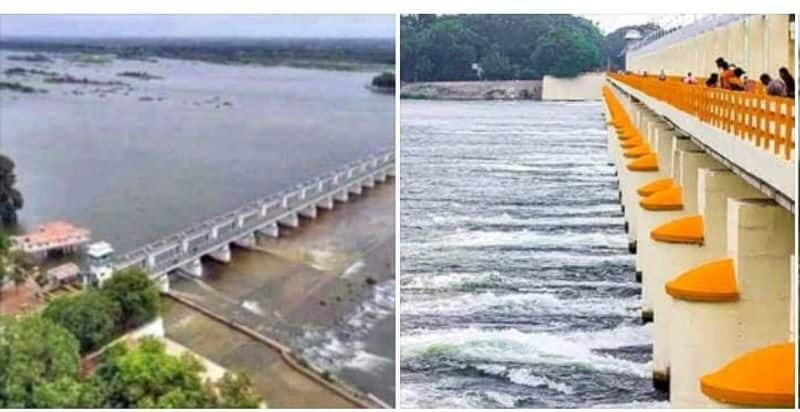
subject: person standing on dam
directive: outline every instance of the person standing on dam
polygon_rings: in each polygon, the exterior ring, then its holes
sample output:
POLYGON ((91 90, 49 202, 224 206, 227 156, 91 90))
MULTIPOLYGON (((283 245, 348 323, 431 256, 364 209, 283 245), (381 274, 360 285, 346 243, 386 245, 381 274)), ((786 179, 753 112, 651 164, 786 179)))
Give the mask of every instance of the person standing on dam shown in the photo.
POLYGON ((786 86, 786 96, 790 98, 794 98, 796 91, 796 86, 794 78, 786 67, 781 67, 779 70, 780 77, 784 82, 786 86))
POLYGON ((778 96, 785 97, 787 94, 787 90, 785 82, 780 78, 772 79, 768 74, 764 73, 760 77, 760 81, 765 87, 766 93, 771 96, 778 96))

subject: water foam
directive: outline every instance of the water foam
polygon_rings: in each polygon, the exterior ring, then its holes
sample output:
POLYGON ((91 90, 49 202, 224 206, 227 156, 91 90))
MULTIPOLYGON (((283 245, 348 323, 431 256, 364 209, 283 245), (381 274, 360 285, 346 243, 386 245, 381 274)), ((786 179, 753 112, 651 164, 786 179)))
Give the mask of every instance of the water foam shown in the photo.
POLYGON ((489 313, 499 316, 534 316, 538 314, 556 315, 560 314, 569 315, 580 314, 596 316, 611 315, 625 316, 630 314, 639 307, 639 298, 635 296, 624 299, 610 299, 603 297, 581 297, 570 299, 562 299, 551 293, 532 292, 524 293, 501 293, 491 291, 483 292, 441 294, 420 297, 409 303, 401 302, 401 313, 405 315, 426 316, 466 316, 489 313))
MULTIPOLYGON (((544 332, 524 332, 511 328, 499 330, 492 330, 471 327, 445 330, 418 330, 400 337, 401 357, 404 361, 415 358, 441 357, 478 364, 497 363, 575 365, 590 369, 645 378, 650 376, 649 363, 639 363, 600 354, 593 351, 596 346, 605 347, 611 346, 610 342, 596 343, 571 339, 567 336, 544 332)), ((627 345, 626 342, 617 341, 617 345, 627 345)))
POLYGON ((486 374, 503 378, 508 380, 513 383, 536 388, 546 388, 564 394, 570 394, 574 393, 574 389, 570 385, 541 376, 534 374, 533 370, 529 368, 509 368, 503 365, 489 364, 485 365, 477 365, 475 368, 486 374))
POLYGON ((622 248, 627 246, 627 239, 619 234, 610 234, 594 232, 572 232, 568 231, 555 234, 531 230, 511 231, 461 231, 445 235, 437 240, 428 242, 428 246, 442 249, 515 246, 520 247, 529 247, 534 248, 548 246, 563 246, 567 247, 571 245, 582 247, 603 247, 622 248))

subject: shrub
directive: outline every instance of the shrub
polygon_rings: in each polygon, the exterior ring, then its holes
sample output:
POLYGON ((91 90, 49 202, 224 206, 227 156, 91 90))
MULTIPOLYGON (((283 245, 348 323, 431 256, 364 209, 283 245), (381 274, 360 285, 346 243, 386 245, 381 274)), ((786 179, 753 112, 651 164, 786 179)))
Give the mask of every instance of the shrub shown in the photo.
POLYGON ((128 269, 116 272, 102 285, 101 292, 120 306, 120 325, 126 330, 139 326, 154 318, 159 313, 159 293, 157 287, 146 272, 138 269, 128 269))
POLYGON ((120 319, 120 306, 105 294, 97 291, 89 291, 75 295, 57 298, 48 304, 43 313, 44 317, 60 325, 70 332, 78 339, 81 353, 86 354, 98 348, 112 340, 118 330, 118 326, 120 319))
POLYGON ((0 408, 28 408, 37 407, 36 398, 53 398, 42 393, 37 397, 34 393, 35 389, 48 383, 61 382, 60 386, 70 386, 66 381, 77 379, 79 358, 77 339, 68 331, 50 320, 37 316, 25 316, 17 318, 0 318, 0 408))
POLYGON ((387 88, 395 88, 395 74, 391 72, 384 72, 379 75, 374 77, 372 80, 372 85, 376 87, 387 88))

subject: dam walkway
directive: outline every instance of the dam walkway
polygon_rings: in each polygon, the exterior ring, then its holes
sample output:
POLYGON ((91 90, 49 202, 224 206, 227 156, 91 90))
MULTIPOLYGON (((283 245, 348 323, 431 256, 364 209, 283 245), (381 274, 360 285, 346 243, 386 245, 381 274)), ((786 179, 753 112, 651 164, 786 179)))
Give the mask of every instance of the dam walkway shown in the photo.
POLYGON ((668 391, 672 408, 793 407, 795 400, 795 348, 797 273, 794 238, 796 189, 795 108, 794 100, 753 93, 736 92, 637 75, 609 74, 602 93, 606 106, 608 156, 616 168, 630 251, 636 255, 636 279, 642 283, 641 308, 643 321, 653 323, 653 351, 652 376, 654 385, 668 391))

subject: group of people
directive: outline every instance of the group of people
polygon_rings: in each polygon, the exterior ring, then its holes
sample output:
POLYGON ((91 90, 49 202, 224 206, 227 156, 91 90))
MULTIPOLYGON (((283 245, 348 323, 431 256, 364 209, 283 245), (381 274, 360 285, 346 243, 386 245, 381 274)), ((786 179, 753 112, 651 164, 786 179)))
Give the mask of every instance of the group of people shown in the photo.
MULTIPOLYGON (((746 71, 740 67, 728 62, 724 58, 720 57, 714 60, 719 71, 711 74, 708 78, 705 83, 707 87, 714 87, 731 90, 752 92, 757 90, 756 82, 750 79, 746 75, 746 71)), ((768 95, 794 98, 796 87, 794 78, 786 67, 780 67, 778 77, 773 77, 766 73, 761 74, 759 79, 768 95)), ((686 84, 696 84, 697 80, 690 71, 683 80, 686 84)))

